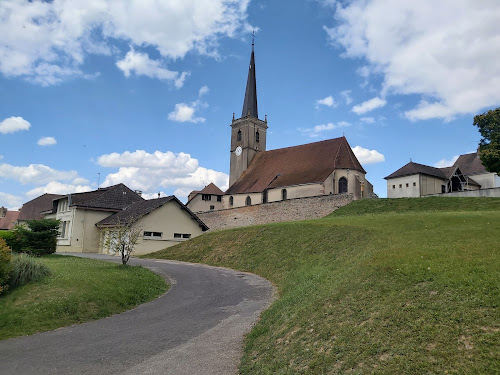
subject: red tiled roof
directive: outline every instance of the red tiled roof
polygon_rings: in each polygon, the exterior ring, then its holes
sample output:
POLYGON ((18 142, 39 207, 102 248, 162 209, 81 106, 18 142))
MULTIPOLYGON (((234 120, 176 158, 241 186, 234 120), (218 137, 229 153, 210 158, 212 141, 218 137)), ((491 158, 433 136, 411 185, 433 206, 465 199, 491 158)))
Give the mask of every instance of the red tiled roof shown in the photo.
POLYGON ((233 185, 225 193, 230 194, 257 192, 261 192, 266 189, 303 184, 324 182, 329 175, 336 169, 350 169, 366 173, 354 154, 345 137, 333 139, 302 145, 257 153, 247 169, 233 185))
POLYGON ((7 211, 4 217, 0 217, 0 230, 8 230, 13 229, 18 218, 20 213, 20 211, 7 211))
POLYGON ((215 184, 211 183, 210 184, 205 187, 205 188, 198 192, 198 194, 203 194, 220 195, 224 195, 224 192, 218 188, 215 184))
POLYGON ((18 220, 24 221, 29 220, 36 220, 43 219, 43 215, 39 213, 43 212, 52 210, 53 204, 53 200, 63 197, 63 195, 55 194, 50 194, 46 193, 28 202, 23 204, 19 215, 18 220))

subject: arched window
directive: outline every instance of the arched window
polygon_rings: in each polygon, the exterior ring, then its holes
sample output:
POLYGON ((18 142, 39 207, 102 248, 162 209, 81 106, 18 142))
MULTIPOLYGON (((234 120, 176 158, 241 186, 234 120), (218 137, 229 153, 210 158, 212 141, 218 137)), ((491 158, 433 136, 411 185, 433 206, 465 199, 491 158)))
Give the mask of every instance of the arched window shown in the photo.
POLYGON ((240 142, 242 138, 242 135, 241 130, 238 130, 237 137, 237 141, 240 142))
POLYGON ((268 201, 268 191, 266 188, 263 192, 262 198, 262 202, 265 203, 269 202, 268 201))
POLYGON ((286 189, 282 189, 281 193, 282 199, 282 200, 286 200, 287 198, 287 191, 286 189))
POLYGON ((348 191, 348 182, 346 178, 345 177, 341 177, 338 182, 338 193, 340 194, 349 192, 348 191))
POLYGON ((258 131, 257 130, 255 137, 256 143, 259 143, 260 139, 260 135, 258 131))
POLYGON ((233 196, 230 196, 229 199, 229 205, 232 206, 233 206, 234 202, 233 196))
POLYGON ((246 201, 245 202, 246 206, 250 206, 251 204, 251 199, 248 195, 246 198, 246 201))

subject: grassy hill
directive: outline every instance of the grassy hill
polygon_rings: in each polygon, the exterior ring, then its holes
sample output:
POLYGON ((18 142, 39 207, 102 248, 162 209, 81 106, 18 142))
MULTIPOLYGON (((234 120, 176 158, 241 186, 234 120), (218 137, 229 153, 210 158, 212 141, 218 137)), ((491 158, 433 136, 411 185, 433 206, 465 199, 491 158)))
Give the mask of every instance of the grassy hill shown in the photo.
POLYGON ((257 226, 209 233, 150 256, 219 265, 256 273, 273 282, 278 288, 279 298, 262 316, 261 320, 246 338, 244 355, 240 368, 241 374, 325 374, 346 373, 361 374, 376 373, 385 374, 500 373, 500 198, 424 198, 420 199, 387 199, 356 201, 325 218, 318 220, 257 226))

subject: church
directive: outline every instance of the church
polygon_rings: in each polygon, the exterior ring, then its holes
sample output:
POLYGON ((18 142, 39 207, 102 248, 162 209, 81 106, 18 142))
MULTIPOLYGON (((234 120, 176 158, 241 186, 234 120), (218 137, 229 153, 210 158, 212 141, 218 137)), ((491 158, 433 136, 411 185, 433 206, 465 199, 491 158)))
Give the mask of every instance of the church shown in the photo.
POLYGON ((365 178, 366 172, 362 167, 344 136, 323 141, 273 150, 266 150, 266 136, 268 127, 267 116, 262 121, 258 115, 254 44, 253 43, 241 118, 235 119, 234 112, 231 126, 230 173, 228 190, 224 193, 212 183, 200 191, 194 191, 189 195, 187 206, 194 212, 202 212, 262 204, 293 199, 335 194, 351 194, 355 200, 374 196, 372 184, 365 178))

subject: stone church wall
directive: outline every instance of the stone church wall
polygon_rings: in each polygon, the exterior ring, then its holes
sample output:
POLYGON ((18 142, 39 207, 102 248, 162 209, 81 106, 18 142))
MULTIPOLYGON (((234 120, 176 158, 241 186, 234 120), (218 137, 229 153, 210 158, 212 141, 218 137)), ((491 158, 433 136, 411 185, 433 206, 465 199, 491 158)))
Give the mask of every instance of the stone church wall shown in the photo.
POLYGON ((326 216, 338 208, 346 205, 354 199, 352 194, 340 194, 338 195, 330 195, 291 199, 284 201, 261 204, 250 206, 200 213, 196 215, 209 227, 211 231, 215 230, 278 222, 295 221, 319 218, 326 216))

